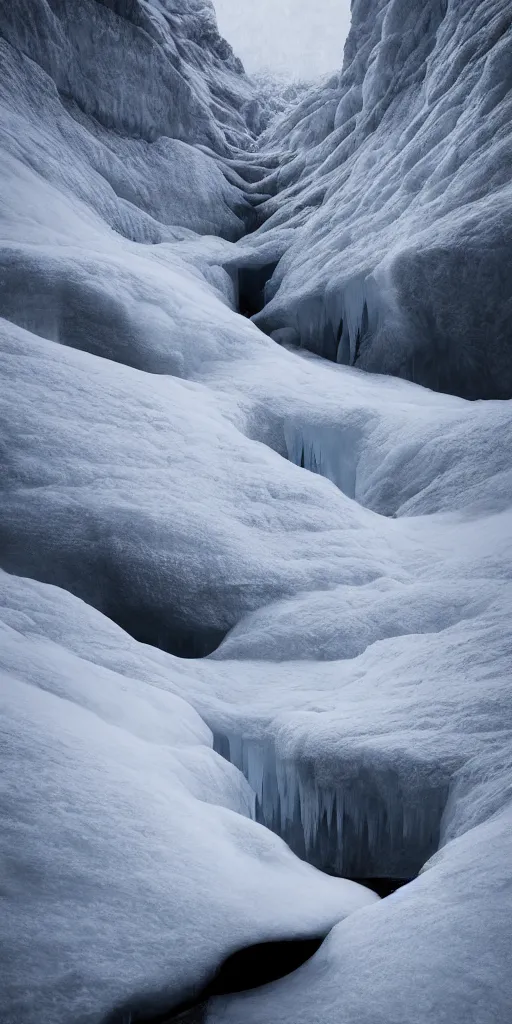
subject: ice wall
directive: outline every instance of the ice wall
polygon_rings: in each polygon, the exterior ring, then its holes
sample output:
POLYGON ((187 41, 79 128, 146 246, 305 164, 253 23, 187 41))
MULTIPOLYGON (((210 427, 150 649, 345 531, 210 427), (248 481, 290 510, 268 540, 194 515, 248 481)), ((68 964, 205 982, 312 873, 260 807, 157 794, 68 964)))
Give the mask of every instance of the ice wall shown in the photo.
POLYGON ((287 330, 289 340, 334 359, 368 370, 402 376, 427 386, 471 398, 510 398, 512 389, 509 325, 512 296, 511 262, 512 194, 510 181, 512 92, 510 78, 512 54, 512 6, 508 0, 428 0, 427 4, 390 0, 356 0, 352 7, 352 28, 346 45, 344 72, 306 100, 266 136, 264 142, 297 154, 277 176, 280 198, 268 200, 263 238, 287 223, 296 231, 269 287, 266 307, 255 320, 268 333, 287 330))
POLYGON ((23 0, 15 5, 2 4, 0 31, 6 41, 36 62, 53 81, 60 95, 74 101, 83 112, 92 116, 105 127, 152 142, 163 136, 207 144, 218 150, 226 148, 226 137, 244 138, 248 130, 246 113, 257 109, 257 102, 244 75, 242 66, 218 32, 212 6, 209 2, 177 4, 160 0, 85 0, 77 6, 68 0, 23 0))
MULTIPOLYGON (((0 109, 3 137, 4 180, 11 176, 12 161, 19 161, 59 190, 83 201, 126 238, 147 244, 174 239, 177 227, 234 239, 242 235, 253 208, 238 185, 229 179, 220 155, 230 155, 233 144, 250 145, 264 113, 241 66, 217 33, 211 7, 138 2, 104 4, 89 0, 77 5, 65 0, 23 0, 18 4, 0 4, 0 44, 1 48, 0 109)), ((16 289, 16 258, 11 255, 8 293, 16 289)), ((47 279, 37 285, 43 293, 53 284, 47 279)))
POLYGON ((253 740, 234 735, 215 734, 214 748, 243 772, 256 796, 256 818, 285 839, 290 847, 302 858, 329 873, 354 878, 387 877, 397 879, 412 879, 438 847, 441 821, 448 794, 447 782, 420 779, 412 761, 407 784, 407 772, 398 777, 393 760, 366 764, 360 759, 351 764, 349 755, 340 750, 337 765, 338 785, 334 787, 316 780, 316 764, 282 758, 271 741, 253 740))

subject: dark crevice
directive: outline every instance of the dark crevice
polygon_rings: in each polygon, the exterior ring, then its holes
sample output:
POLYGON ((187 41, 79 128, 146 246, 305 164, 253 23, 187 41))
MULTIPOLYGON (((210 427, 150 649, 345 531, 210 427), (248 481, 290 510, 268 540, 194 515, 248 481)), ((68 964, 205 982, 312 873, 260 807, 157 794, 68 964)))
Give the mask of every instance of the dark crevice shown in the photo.
POLYGON ((379 877, 371 878, 352 878, 348 880, 364 886, 374 892, 382 898, 386 898, 393 893, 413 880, 412 878, 408 879, 378 878, 379 877))
POLYGON ((238 311, 243 315, 249 318, 260 312, 265 306, 265 286, 272 276, 277 266, 277 262, 275 261, 262 266, 254 267, 243 267, 238 269, 237 279, 238 293, 238 311))
POLYGON ((276 941, 257 944, 235 952, 224 962, 213 980, 207 988, 207 997, 224 995, 260 987, 288 975, 299 968, 317 952, 326 936, 315 936, 307 938, 276 941))
POLYGON ((179 1022, 190 1024, 198 1024, 205 1019, 208 1001, 214 997, 243 992, 263 986, 291 974, 309 960, 320 948, 326 936, 314 936, 308 938, 284 940, 261 943, 236 951, 225 960, 209 982, 185 1001, 175 1003, 163 994, 135 997, 109 1014, 102 1024, 173 1024, 179 1022))
POLYGON ((172 613, 162 614, 162 610, 141 608, 111 607, 102 609, 105 614, 137 641, 160 649, 177 657, 188 659, 204 658, 213 653, 220 646, 228 630, 194 626, 185 623, 172 613))

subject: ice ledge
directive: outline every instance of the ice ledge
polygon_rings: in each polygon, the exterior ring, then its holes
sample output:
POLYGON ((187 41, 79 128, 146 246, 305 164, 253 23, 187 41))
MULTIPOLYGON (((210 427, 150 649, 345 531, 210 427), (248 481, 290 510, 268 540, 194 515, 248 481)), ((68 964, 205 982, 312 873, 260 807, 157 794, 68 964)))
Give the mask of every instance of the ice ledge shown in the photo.
MULTIPOLYGON (((242 771, 256 795, 256 819, 281 836, 298 856, 328 873, 355 878, 385 877, 411 879, 438 849, 441 821, 448 796, 448 783, 439 778, 428 781, 412 769, 405 787, 388 760, 383 759, 380 768, 363 765, 345 781, 333 787, 317 782, 314 764, 281 759, 272 740, 247 739, 231 733, 214 732, 214 749, 242 771)), ((340 778, 345 773, 340 757, 340 778)))

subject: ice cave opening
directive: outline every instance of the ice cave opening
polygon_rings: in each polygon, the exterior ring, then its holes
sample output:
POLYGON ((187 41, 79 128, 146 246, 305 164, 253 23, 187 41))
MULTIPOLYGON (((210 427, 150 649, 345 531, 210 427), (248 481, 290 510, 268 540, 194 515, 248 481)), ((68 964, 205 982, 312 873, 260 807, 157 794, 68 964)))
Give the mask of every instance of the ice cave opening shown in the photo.
POLYGON ((104 609, 105 614, 138 642, 154 647, 180 658, 193 660, 206 657, 214 652, 220 645, 226 636, 227 630, 184 622, 177 612, 175 615, 160 608, 144 607, 135 608, 130 606, 117 605, 104 609))
POLYGON ((335 773, 339 779, 330 784, 317 779, 314 768, 307 760, 294 760, 282 757, 274 743, 214 731, 214 749, 243 772, 255 794, 255 818, 283 838, 296 855, 328 874, 358 882, 385 897, 416 877, 425 863, 438 850, 442 818, 448 795, 448 788, 442 779, 421 779, 412 766, 407 784, 399 776, 393 766, 377 758, 374 764, 350 766, 350 753, 340 754, 335 773))

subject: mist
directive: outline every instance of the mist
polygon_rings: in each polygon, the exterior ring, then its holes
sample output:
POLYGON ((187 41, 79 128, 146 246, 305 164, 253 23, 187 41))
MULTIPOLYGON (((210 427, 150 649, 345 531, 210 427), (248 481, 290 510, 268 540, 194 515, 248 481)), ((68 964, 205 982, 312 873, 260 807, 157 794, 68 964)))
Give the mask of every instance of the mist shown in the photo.
POLYGON ((315 79, 342 66, 344 44, 350 25, 350 0, 214 0, 220 29, 244 64, 249 74, 266 70, 295 79, 315 79))

